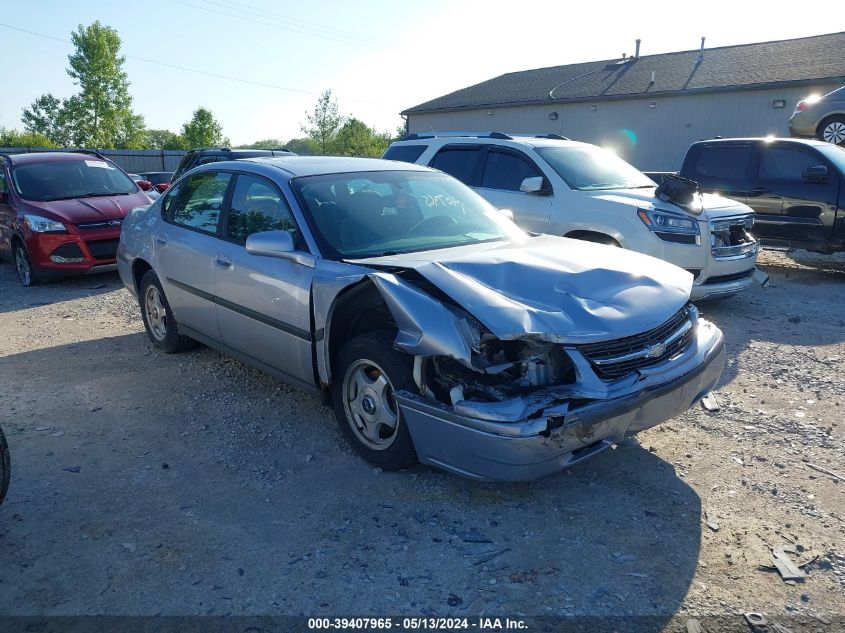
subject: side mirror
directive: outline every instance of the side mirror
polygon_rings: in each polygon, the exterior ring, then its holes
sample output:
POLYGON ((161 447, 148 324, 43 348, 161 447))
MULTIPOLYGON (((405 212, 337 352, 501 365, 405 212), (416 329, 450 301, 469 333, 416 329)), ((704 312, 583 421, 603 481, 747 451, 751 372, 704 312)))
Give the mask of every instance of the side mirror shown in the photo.
POLYGON ((498 209, 499 213, 503 215, 509 219, 510 221, 515 222, 515 218, 513 213, 512 210, 508 209, 498 209))
POLYGON ((257 256, 262 256, 290 260, 311 267, 315 266, 315 258, 311 254, 295 250, 295 243, 292 235, 286 231, 280 230, 275 230, 251 234, 248 238, 245 246, 248 253, 257 256))
POLYGON ((145 180, 137 180, 136 183, 142 190, 146 192, 151 190, 152 189, 152 185, 149 181, 145 180))
POLYGON ((534 194, 544 194, 544 179, 541 175, 536 177, 528 177, 523 180, 520 186, 520 191, 525 193, 534 194))
POLYGON ((816 165, 805 168, 801 175, 806 182, 815 183, 825 183, 828 179, 828 170, 826 165, 816 165))

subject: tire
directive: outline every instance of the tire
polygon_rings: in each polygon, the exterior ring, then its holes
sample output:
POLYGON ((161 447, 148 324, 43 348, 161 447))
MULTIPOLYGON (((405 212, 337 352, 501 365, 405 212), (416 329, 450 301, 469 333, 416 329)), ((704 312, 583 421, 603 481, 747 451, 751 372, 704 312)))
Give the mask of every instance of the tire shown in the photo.
POLYGON ((10 478, 10 458, 6 439, 1 428, 0 430, 0 505, 4 500, 8 489, 10 478))
POLYGON ((385 470, 396 470, 410 466, 417 462, 417 457, 409 431, 393 396, 395 392, 404 389, 415 390, 412 370, 413 358, 393 349, 394 332, 380 331, 361 335, 347 342, 341 350, 335 364, 335 380, 332 391, 332 402, 342 434, 361 457, 385 470))
POLYGON ((14 241, 12 258, 15 266, 19 281, 23 287, 30 287, 36 284, 39 280, 39 276, 35 273, 29 256, 24 245, 18 241, 14 241))
POLYGON ((174 317, 162 287, 155 273, 150 269, 142 277, 139 289, 139 302, 145 329, 152 344, 159 350, 165 353, 178 353, 186 351, 196 346, 196 341, 179 333, 178 324, 174 317))
POLYGON ((614 239, 612 237, 599 234, 584 234, 574 238, 584 241, 616 247, 620 247, 619 243, 614 239))
POLYGON ((818 139, 838 145, 845 146, 845 116, 833 116, 826 119, 819 125, 818 132, 818 139))

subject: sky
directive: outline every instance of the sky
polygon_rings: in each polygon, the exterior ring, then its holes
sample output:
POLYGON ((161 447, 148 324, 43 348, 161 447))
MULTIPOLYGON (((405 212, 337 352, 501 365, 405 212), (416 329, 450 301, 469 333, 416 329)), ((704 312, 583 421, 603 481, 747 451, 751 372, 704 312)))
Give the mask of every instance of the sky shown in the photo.
POLYGON ((714 0, 696 3, 671 1, 610 2, 431 0, 143 0, 0 0, 0 43, 4 58, 0 97, 0 126, 21 128, 21 110, 46 91, 64 99, 77 90, 66 72, 71 30, 98 20, 119 32, 135 111, 143 115, 148 127, 177 131, 197 107, 209 107, 234 145, 270 138, 288 139, 302 136, 300 129, 322 90, 331 89, 343 115, 356 117, 381 131, 394 131, 402 122, 399 113, 404 109, 507 72, 593 60, 615 59, 633 53, 636 39, 642 39, 641 55, 699 48, 701 36, 712 47, 845 31, 841 0, 818 0, 805 21, 785 2, 745 2, 714 0), (811 18, 828 15, 828 22, 811 18))

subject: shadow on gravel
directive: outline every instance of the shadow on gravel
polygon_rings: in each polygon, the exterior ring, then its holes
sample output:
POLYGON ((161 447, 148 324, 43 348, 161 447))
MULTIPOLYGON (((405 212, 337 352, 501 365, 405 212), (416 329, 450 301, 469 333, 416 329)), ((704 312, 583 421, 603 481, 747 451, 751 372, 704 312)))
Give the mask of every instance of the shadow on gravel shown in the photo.
POLYGON ((341 441, 330 411, 313 398, 209 351, 164 357, 151 351, 143 335, 125 335, 0 358, 0 419, 9 437, 13 463, 12 488, 0 517, 0 568, 12 582, 0 580, 0 614, 221 614, 492 615, 650 615, 656 631, 678 610, 690 588, 700 551, 702 511, 699 497, 667 463, 632 441, 569 470, 529 484, 476 483, 422 467, 399 473, 380 472, 353 455, 341 441), (268 482, 255 471, 277 469, 280 478, 268 482))
POLYGON ((13 266, 7 261, 0 259, 0 313, 11 312, 36 307, 60 303, 85 297, 108 293, 123 287, 116 272, 104 273, 53 280, 36 284, 28 288, 21 286, 13 266))

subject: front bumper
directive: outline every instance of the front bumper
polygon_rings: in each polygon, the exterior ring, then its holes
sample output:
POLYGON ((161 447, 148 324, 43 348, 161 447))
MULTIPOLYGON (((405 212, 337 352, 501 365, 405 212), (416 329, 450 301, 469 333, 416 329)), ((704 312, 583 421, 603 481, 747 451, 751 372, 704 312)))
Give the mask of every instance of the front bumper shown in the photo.
POLYGON ((680 414, 714 388, 720 377, 725 363, 724 339, 720 330, 708 322, 698 320, 695 340, 681 356, 642 372, 643 377, 622 395, 608 388, 608 396, 571 409, 564 403, 546 408, 537 416, 510 423, 493 422, 454 414, 451 407, 402 391, 396 395, 420 461, 471 478, 484 480, 527 481, 558 471, 595 454, 617 442, 680 414))
POLYGON ((67 233, 30 233, 24 237, 27 248, 35 273, 44 277, 93 274, 99 272, 114 271, 116 267, 115 255, 118 243, 120 227, 110 227, 82 231, 70 226, 67 233))

